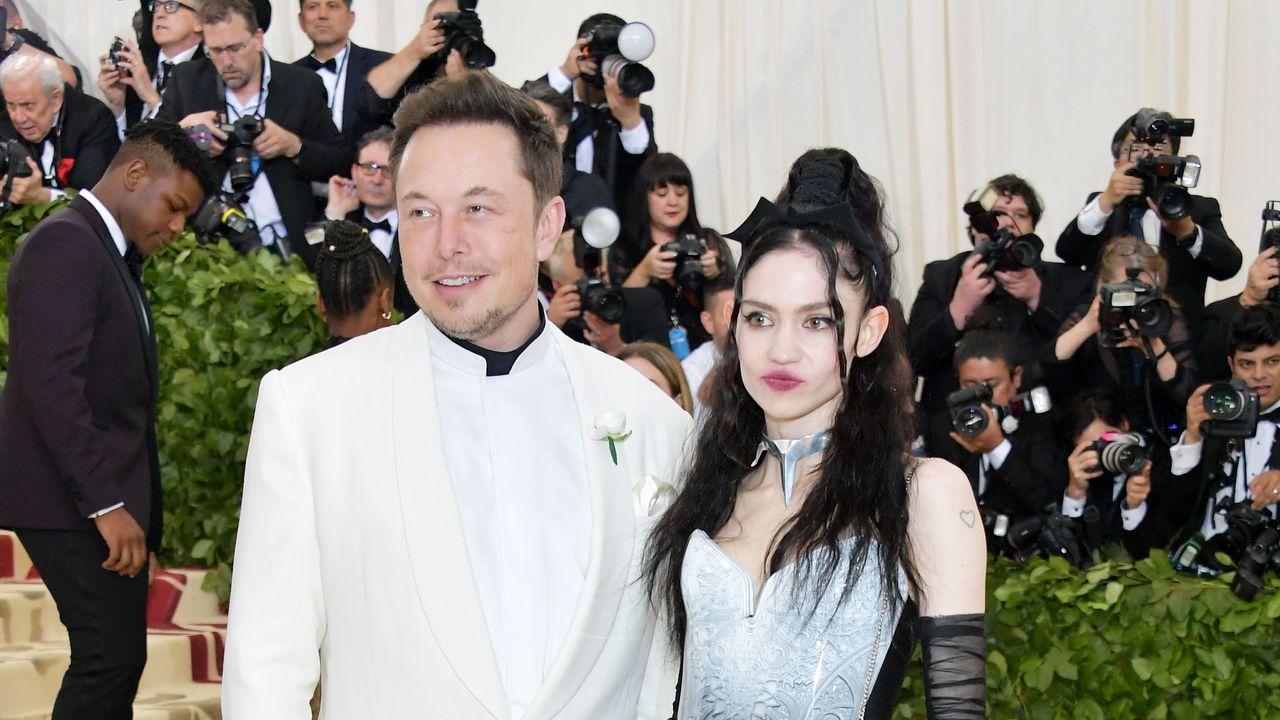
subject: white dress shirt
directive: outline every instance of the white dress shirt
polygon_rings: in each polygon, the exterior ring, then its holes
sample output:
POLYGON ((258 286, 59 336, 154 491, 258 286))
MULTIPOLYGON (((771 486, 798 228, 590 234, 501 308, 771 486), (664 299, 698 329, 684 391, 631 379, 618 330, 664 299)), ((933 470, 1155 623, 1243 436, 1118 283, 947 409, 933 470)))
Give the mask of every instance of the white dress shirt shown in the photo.
POLYGON ((324 84, 329 102, 329 107, 333 121, 338 130, 341 131, 346 87, 346 72, 350 51, 349 41, 338 54, 334 56, 336 69, 331 71, 326 68, 315 69, 315 71, 324 84))
MULTIPOLYGON (((1125 531, 1132 531, 1138 527, 1145 518, 1147 510, 1147 505, 1144 499, 1136 508, 1128 508, 1126 503, 1120 503, 1120 514, 1122 522, 1122 526, 1125 531)), ((1075 518, 1081 517, 1088 503, 1088 497, 1077 499, 1064 492, 1061 509, 1063 516, 1075 518)), ((1112 482, 1112 501, 1119 500, 1123 494, 1128 478, 1123 472, 1113 475, 1112 482)), ((1104 482, 1105 475, 1096 478, 1091 482, 1104 482)))
POLYGON ((574 432, 582 427, 563 357, 546 328, 520 355, 509 374, 487 378, 485 359, 461 347, 426 322, 431 339, 433 375, 441 417, 470 419, 442 424, 442 440, 474 576, 513 720, 523 716, 539 691, 567 635, 583 585, 590 556, 591 510, 584 447, 586 432, 574 432))
POLYGON ((720 355, 713 341, 707 341, 692 351, 681 363, 691 393, 695 411, 695 418, 702 411, 702 405, 699 399, 699 390, 711 370, 719 359, 720 355))
MULTIPOLYGON (((1100 195, 1090 201, 1077 216, 1077 228, 1086 235, 1095 236, 1101 233, 1112 213, 1103 211, 1100 206, 1100 195)), ((1153 247, 1159 247, 1162 228, 1160 217, 1155 211, 1148 208, 1142 217, 1143 239, 1153 247)), ((1198 258, 1203 248, 1203 229, 1196 224, 1195 233, 1195 241, 1188 250, 1192 258, 1198 258)), ((1112 211, 1120 210, 1127 213, 1127 208, 1120 206, 1112 211)))
MULTIPOLYGON (((248 193, 248 200, 244 207, 247 215, 254 220, 261 234, 263 245, 272 245, 279 238, 288 236, 278 204, 266 173, 259 167, 259 171, 248 193)), ((262 56, 263 69, 262 84, 258 93, 242 104, 231 87, 226 89, 227 121, 232 122, 245 115, 257 115, 265 117, 266 105, 270 98, 271 66, 270 58, 264 49, 262 56)), ((230 191, 231 186, 229 170, 223 181, 223 189, 230 191)), ((259 163, 266 162, 259 159, 259 163)))
MULTIPOLYGON (((619 136, 624 150, 629 154, 638 155, 644 153, 650 142, 650 134, 646 123, 642 121, 634 128, 621 130, 619 136)), ((594 144, 592 135, 588 135, 579 142, 576 149, 575 162, 576 169, 582 172, 591 173, 594 165, 594 144)), ((573 86, 573 81, 557 66, 548 71, 548 83, 558 92, 563 93, 573 86)), ((582 102, 575 88, 574 97, 575 102, 582 102)), ((576 118, 579 112, 575 106, 571 118, 576 118)))
POLYGON ((382 217, 374 217, 366 210, 363 215, 370 221, 378 222, 384 219, 388 221, 391 227, 391 231, 387 232, 380 229, 371 230, 369 234, 371 242, 390 260, 396 232, 398 228, 398 211, 393 208, 385 213, 382 217))
MULTIPOLYGON (((1201 529, 1204 538, 1208 538, 1225 530, 1227 526, 1223 516, 1212 511, 1212 506, 1222 498, 1229 497, 1233 503, 1249 499, 1248 482, 1256 476, 1267 469, 1273 442, 1276 437, 1276 424, 1268 420, 1259 420, 1254 436, 1244 440, 1243 460, 1238 450, 1224 458, 1222 468, 1228 474, 1235 464, 1234 483, 1217 489, 1210 502, 1210 507, 1196 509, 1203 517, 1201 529)), ((1192 444, 1185 443, 1185 433, 1170 450, 1172 463, 1170 472, 1175 476, 1187 475, 1200 465, 1203 446, 1203 441, 1192 444)), ((1275 518, 1277 511, 1277 503, 1270 503, 1266 509, 1275 518)), ((1279 401, 1262 412, 1270 412, 1280 407, 1279 401)))

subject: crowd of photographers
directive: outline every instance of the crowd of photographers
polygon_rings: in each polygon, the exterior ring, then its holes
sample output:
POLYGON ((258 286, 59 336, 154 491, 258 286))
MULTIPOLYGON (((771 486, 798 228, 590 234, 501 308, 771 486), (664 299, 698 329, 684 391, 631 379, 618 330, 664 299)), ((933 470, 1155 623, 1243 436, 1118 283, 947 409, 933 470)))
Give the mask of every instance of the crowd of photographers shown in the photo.
MULTIPOLYGON (((1165 548, 1178 568, 1213 575, 1234 566, 1236 592, 1251 597, 1267 567, 1280 568, 1280 459, 1273 416, 1280 407, 1280 232, 1280 209, 1267 205, 1261 247, 1241 295, 1204 306, 1206 281, 1230 279, 1240 271, 1243 255, 1224 229, 1217 200, 1193 194, 1201 161, 1177 153, 1195 121, 1145 107, 1123 121, 1110 141, 1113 171, 1059 234, 1053 250, 1064 262, 1049 262, 1037 231, 1044 205, 1029 181, 1010 173, 975 190, 963 207, 974 249, 927 265, 910 313, 911 360, 921 383, 918 407, 920 453, 948 458, 968 473, 993 552, 1013 556, 1055 554, 1082 566, 1114 547, 1138 558, 1165 548)), ((133 38, 118 38, 101 58, 97 78, 105 104, 82 92, 79 76, 35 35, 14 27, 0 45, 0 84, 8 111, 0 121, 0 206, 38 202, 97 182, 128 126, 153 116, 177 121, 220 166, 224 182, 191 219, 199 239, 225 237, 244 253, 262 248, 316 267, 325 246, 325 230, 340 219, 360 225, 392 271, 382 278, 377 312, 363 312, 373 300, 336 297, 350 283, 320 284, 335 341, 390 319, 389 303, 404 314, 416 309, 403 280, 389 160, 394 114, 405 93, 437 79, 494 65, 474 0, 433 0, 417 34, 396 53, 361 48, 347 37, 356 19, 351 0, 299 0, 298 22, 313 44, 312 52, 290 64, 273 59, 262 46, 272 7, 266 0, 142 0, 133 38)), ((615 355, 636 355, 627 345, 643 341, 668 348, 683 362, 685 377, 668 382, 685 407, 697 410, 701 380, 716 361, 732 315, 735 244, 699 223, 692 174, 679 156, 657 152, 652 109, 640 99, 656 82, 644 64, 654 39, 647 27, 603 12, 581 22, 563 60, 523 88, 555 125, 566 163, 562 191, 568 210, 563 239, 543 266, 542 293, 548 319, 573 337, 615 355)))

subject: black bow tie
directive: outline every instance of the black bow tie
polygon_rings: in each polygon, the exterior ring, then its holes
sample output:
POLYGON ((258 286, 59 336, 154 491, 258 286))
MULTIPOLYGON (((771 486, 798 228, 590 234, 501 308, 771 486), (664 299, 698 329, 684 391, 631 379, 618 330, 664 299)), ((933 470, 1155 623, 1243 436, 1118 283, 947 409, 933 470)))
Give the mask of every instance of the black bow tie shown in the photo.
POLYGON ((337 65, 336 58, 331 58, 325 61, 321 61, 311 54, 306 59, 306 64, 311 69, 317 71, 321 69, 326 69, 336 74, 337 70, 337 65))
POLYGON ((376 230, 380 230, 390 234, 393 232, 391 225, 388 219, 384 218, 383 220, 375 222, 366 216, 362 216, 360 224, 370 233, 376 230))

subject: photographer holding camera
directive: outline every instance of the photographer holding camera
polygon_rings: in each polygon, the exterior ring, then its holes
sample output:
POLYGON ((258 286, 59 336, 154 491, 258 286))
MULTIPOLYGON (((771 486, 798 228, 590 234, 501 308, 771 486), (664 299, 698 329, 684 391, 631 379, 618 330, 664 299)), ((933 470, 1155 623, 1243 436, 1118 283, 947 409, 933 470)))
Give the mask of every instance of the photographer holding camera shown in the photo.
POLYGON ((1180 305, 1193 335, 1197 338, 1207 279, 1225 280, 1233 277, 1242 265, 1242 255, 1224 229, 1217 199, 1189 194, 1184 188, 1193 186, 1198 179, 1198 157, 1176 158, 1182 137, 1192 134, 1195 122, 1146 107, 1124 121, 1112 137, 1113 170, 1103 191, 1090 194, 1085 206, 1063 231, 1056 244, 1056 252, 1065 262, 1095 271, 1104 247, 1113 237, 1132 234, 1160 251, 1169 266, 1169 296, 1180 305), (1172 172, 1194 160, 1195 173, 1172 172))
POLYGON ((997 328, 1003 321, 995 310, 987 307, 973 317, 954 353, 955 375, 961 389, 949 396, 946 409, 929 417, 924 441, 928 455, 948 460, 962 469, 968 477, 985 518, 992 518, 987 529, 992 542, 998 543, 1010 523, 1037 514, 1058 496, 1065 481, 1061 468, 1053 459, 1061 455, 1047 415, 1049 401, 1042 387, 1022 395, 1024 371, 1024 352, 1017 338, 997 328), (997 527, 995 519, 1004 516, 997 527))
POLYGON ((209 58, 177 66, 157 117, 176 121, 194 134, 204 136, 209 150, 225 179, 223 186, 247 197, 246 212, 256 222, 263 245, 272 246, 282 254, 298 254, 311 269, 319 249, 305 241, 305 227, 320 216, 311 192, 310 182, 323 182, 348 170, 355 153, 332 123, 321 78, 309 70, 272 60, 263 49, 262 32, 250 0, 206 0, 201 16, 209 58))
POLYGON ((1066 405, 1059 420, 1060 436, 1067 438, 1072 449, 1066 460, 1068 483, 1061 502, 1061 514, 1071 518, 1081 518, 1088 507, 1096 508, 1100 521, 1093 538, 1086 538, 1093 549, 1119 541, 1134 560, 1146 558, 1151 549, 1167 545, 1174 531, 1152 491, 1153 487, 1164 489, 1169 485, 1168 454, 1156 450, 1142 435, 1130 432, 1130 423, 1119 397, 1105 390, 1092 390, 1072 398, 1066 405))
MULTIPOLYGON (((1197 541, 1208 541, 1228 530, 1233 515, 1218 511, 1218 507, 1242 504, 1254 512, 1276 519, 1280 492, 1280 463, 1276 443, 1276 412, 1280 407, 1280 307, 1267 303, 1246 307, 1232 322, 1227 336, 1232 382, 1199 386, 1186 403, 1187 428, 1171 451, 1173 476, 1184 479, 1179 485, 1182 502, 1176 505, 1190 509, 1184 533, 1197 541), (1199 477, 1192 475, 1198 467, 1199 477)), ((1200 552, 1197 562, 1212 566, 1212 553, 1200 552)), ((1238 548, 1219 548, 1232 555, 1238 548)))
POLYGON ((1029 348, 1038 348, 1053 340, 1067 314, 1088 296, 1090 279, 1078 269, 1040 259, 1041 240, 1033 234, 1042 214, 1042 204, 1033 186, 1015 174, 1000 175, 974 194, 974 201, 965 205, 970 221, 968 233, 975 250, 926 264, 921 285, 911 309, 909 324, 912 363, 915 373, 925 379, 919 405, 926 416, 943 411, 946 397, 958 387, 953 371, 953 354, 964 333, 967 318, 982 308, 993 308, 1004 320, 1004 329, 1029 348))
POLYGON ((1136 431, 1153 432, 1165 443, 1165 431, 1182 419, 1182 407, 1191 392, 1195 374, 1194 350, 1180 309, 1163 296, 1167 266, 1164 258, 1140 238, 1120 235, 1109 242, 1098 265, 1096 292, 1088 306, 1082 305, 1064 323, 1056 341, 1046 349, 1044 364, 1058 382, 1058 397, 1070 397, 1072 388, 1103 388, 1118 393, 1124 407, 1143 410, 1130 416, 1136 431))
MULTIPOLYGON (((570 135, 564 146, 566 161, 581 171, 598 175, 609 187, 618 206, 622 206, 632 191, 633 183, 642 163, 657 151, 653 130, 654 119, 652 107, 640 102, 639 95, 653 87, 653 75, 637 63, 620 60, 619 35, 628 22, 615 15, 600 12, 584 20, 564 62, 541 77, 557 91, 573 99, 574 105, 570 135), (620 83, 623 69, 630 67, 627 73, 640 75, 639 82, 620 83)), ((650 33, 648 40, 651 50, 653 39, 650 33)))

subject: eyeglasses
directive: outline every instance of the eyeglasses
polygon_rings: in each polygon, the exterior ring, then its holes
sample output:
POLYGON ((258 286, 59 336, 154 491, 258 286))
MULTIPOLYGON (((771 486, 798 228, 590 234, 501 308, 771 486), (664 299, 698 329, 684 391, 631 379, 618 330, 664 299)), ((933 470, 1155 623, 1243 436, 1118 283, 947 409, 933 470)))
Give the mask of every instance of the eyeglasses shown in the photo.
POLYGON ((250 45, 250 41, 246 41, 220 48, 208 46, 205 49, 207 54, 211 57, 223 55, 237 55, 250 45))
POLYGON ((391 178, 391 170, 389 165, 375 162, 368 162, 366 163, 358 163, 357 166, 360 170, 362 175, 368 177, 372 177, 380 172, 387 178, 391 178))
POLYGON ((195 9, 190 6, 176 0, 166 0, 162 2, 156 2, 153 0, 147 6, 149 12, 154 13, 158 7, 162 9, 168 14, 173 14, 177 12, 179 8, 185 8, 195 12, 195 9))

